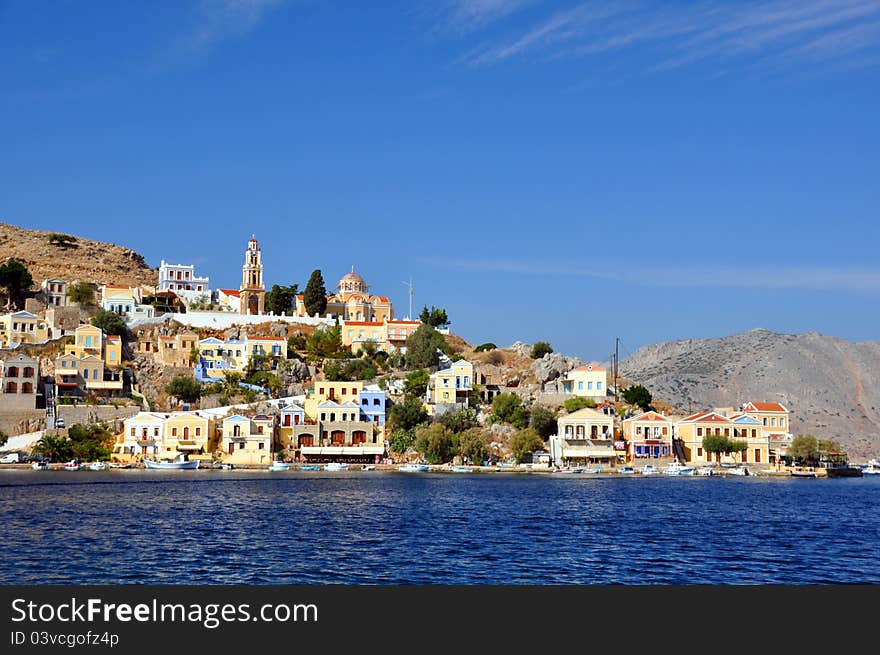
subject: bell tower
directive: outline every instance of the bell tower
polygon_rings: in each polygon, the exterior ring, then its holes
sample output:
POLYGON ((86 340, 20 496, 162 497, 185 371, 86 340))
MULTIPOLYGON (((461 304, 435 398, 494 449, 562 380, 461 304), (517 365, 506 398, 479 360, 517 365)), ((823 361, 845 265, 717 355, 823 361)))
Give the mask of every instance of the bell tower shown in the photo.
POLYGON ((240 289, 240 314, 256 315, 263 314, 264 310, 265 287, 263 281, 263 267, 261 259, 261 252, 255 235, 249 240, 245 256, 245 261, 242 271, 242 283, 240 289))

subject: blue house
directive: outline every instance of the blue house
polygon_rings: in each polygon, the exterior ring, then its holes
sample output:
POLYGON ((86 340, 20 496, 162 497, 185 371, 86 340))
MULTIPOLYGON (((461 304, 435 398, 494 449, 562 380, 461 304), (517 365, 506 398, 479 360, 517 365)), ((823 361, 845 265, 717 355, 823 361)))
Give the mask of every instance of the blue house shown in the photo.
POLYGON ((384 391, 379 386, 374 384, 365 386, 358 394, 358 403, 360 408, 361 420, 369 421, 379 426, 384 426, 385 422, 386 406, 386 396, 384 391))

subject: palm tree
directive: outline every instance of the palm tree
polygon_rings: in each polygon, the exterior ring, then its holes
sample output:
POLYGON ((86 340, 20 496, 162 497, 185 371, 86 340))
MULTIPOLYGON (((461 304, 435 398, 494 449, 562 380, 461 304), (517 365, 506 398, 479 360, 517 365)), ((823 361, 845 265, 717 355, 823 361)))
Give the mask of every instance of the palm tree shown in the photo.
POLYGON ((54 462, 62 462, 70 460, 73 456, 73 449, 72 442, 65 437, 59 435, 45 434, 35 445, 32 451, 34 454, 44 456, 54 462))

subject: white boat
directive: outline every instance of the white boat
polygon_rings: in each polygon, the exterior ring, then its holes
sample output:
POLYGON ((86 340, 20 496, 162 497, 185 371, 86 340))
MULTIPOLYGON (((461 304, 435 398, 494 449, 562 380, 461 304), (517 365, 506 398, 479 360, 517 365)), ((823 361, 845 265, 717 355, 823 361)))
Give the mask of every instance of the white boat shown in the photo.
POLYGON ((696 475, 703 476, 713 476, 715 471, 710 467, 701 467, 696 470, 696 475))
POLYGON ((268 467, 268 471, 286 471, 290 469, 290 465, 282 461, 273 461, 268 467))
POLYGON ((63 469, 67 471, 78 471, 84 469, 84 464, 83 464, 77 460, 72 460, 63 464, 63 469))
POLYGON ((362 468, 363 471, 371 471, 375 470, 375 465, 371 465, 367 464, 368 465, 363 465, 362 468))
POLYGON ((654 475, 659 475, 660 471, 652 464, 646 464, 641 470, 641 474, 645 476, 654 475))
POLYGON ((430 470, 429 466, 425 464, 411 463, 397 467, 399 472, 426 472, 430 470))
POLYGON ((742 476, 746 476, 750 475, 748 468, 741 466, 738 466, 727 469, 727 474, 730 475, 742 476))
POLYGON ((324 465, 324 470, 331 472, 337 472, 344 471, 348 470, 349 466, 347 463, 337 462, 331 462, 324 465))
POLYGON ((622 466, 617 469, 617 473, 623 475, 633 474, 635 473, 635 469, 631 466, 622 466))
POLYGON ((158 470, 195 470, 199 468, 199 460, 188 460, 184 455, 180 455, 176 460, 162 460, 144 459, 144 463, 147 469, 158 470))
POLYGON ((33 462, 32 465, 32 469, 35 470, 48 470, 49 467, 47 463, 42 461, 40 462, 33 462))
POLYGON ((868 463, 861 466, 861 468, 863 475, 880 475, 880 462, 875 459, 871 459, 868 463))
POLYGON ((693 467, 684 466, 676 460, 671 463, 663 470, 663 474, 669 476, 693 476, 695 471, 693 467))
POLYGON ((472 473, 473 471, 472 467, 462 466, 454 466, 451 468, 451 472, 456 473, 472 473))
POLYGON ((97 461, 91 463, 88 468, 93 471, 103 471, 107 469, 107 465, 103 462, 97 461))

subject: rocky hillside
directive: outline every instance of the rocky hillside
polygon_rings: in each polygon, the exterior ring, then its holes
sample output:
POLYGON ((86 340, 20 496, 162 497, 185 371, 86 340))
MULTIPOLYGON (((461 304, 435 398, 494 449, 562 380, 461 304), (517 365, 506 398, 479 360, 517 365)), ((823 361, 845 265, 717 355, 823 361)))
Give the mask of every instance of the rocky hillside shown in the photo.
POLYGON ((158 271, 147 266, 142 255, 130 249, 113 244, 89 240, 73 235, 73 240, 65 245, 50 245, 49 238, 52 232, 36 231, 0 223, 0 263, 11 257, 25 263, 37 286, 42 279, 54 277, 66 280, 80 280, 102 284, 108 283, 124 285, 156 285, 158 271))
POLYGON ((780 401, 792 411, 792 430, 795 434, 810 433, 839 440, 855 459, 880 454, 880 342, 853 343, 834 337, 811 333, 794 335, 773 333, 762 329, 720 338, 672 341, 643 347, 620 363, 621 374, 649 388, 654 396, 675 406, 684 412, 706 408, 735 405, 748 400, 780 401))

